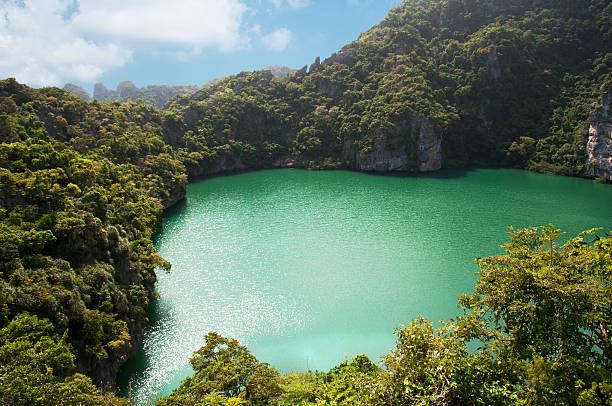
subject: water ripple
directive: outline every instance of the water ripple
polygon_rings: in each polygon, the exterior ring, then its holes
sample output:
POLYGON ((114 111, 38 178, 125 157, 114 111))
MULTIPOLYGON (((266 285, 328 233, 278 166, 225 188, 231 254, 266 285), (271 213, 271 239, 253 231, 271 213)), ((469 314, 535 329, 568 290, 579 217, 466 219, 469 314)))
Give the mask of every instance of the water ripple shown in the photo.
POLYGON ((366 353, 376 359, 393 345, 392 328, 421 314, 435 321, 456 314, 456 297, 473 289, 476 267, 472 258, 499 253, 498 244, 506 240, 506 227, 548 224, 552 222, 571 233, 596 226, 612 227, 609 203, 612 199, 612 188, 575 179, 557 178, 514 171, 471 171, 460 177, 384 177, 345 172, 278 171, 258 172, 204 181, 190 185, 187 204, 165 218, 165 231, 157 238, 156 247, 173 264, 171 273, 159 272, 157 288, 160 298, 150 316, 151 320, 142 351, 123 370, 131 379, 132 399, 143 404, 171 391, 190 371, 188 357, 204 343, 204 335, 211 330, 237 339, 248 346, 258 358, 286 372, 310 369, 326 370, 351 354, 366 353))

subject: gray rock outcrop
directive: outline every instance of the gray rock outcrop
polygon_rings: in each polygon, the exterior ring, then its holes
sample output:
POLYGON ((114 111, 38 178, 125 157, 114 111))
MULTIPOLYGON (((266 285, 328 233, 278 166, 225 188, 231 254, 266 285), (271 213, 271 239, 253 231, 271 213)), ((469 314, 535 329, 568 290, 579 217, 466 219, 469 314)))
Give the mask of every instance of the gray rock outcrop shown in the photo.
POLYGON ((331 65, 335 63, 346 65, 350 67, 354 66, 357 61, 355 49, 349 45, 342 47, 342 49, 336 53, 333 53, 330 57, 325 59, 321 64, 325 66, 331 65))
POLYGON ((391 171, 404 171, 410 168, 410 159, 408 153, 405 148, 393 148, 394 143, 383 136, 375 139, 372 151, 363 157, 358 151, 356 154, 356 169, 363 171, 388 172, 391 171))
POLYGON ((425 117, 413 117, 404 125, 405 131, 409 131, 409 142, 405 141, 405 136, 397 135, 390 138, 380 134, 375 139, 372 151, 364 156, 357 151, 355 157, 355 163, 356 169, 363 171, 389 172, 398 171, 429 172, 439 170, 442 166, 441 146, 442 136, 436 132, 434 124, 425 117))
POLYGON ((273 66, 269 66, 263 69, 270 71, 274 77, 278 78, 282 78, 287 76, 297 71, 296 69, 288 68, 290 67, 282 66, 275 65, 273 66))
POLYGON ((78 96, 87 102, 89 102, 91 98, 88 92, 83 88, 77 85, 70 83, 66 83, 63 89, 74 94, 78 96))
POLYGON ((308 72, 310 73, 312 72, 321 66, 321 62, 320 57, 317 57, 314 62, 310 65, 308 72))
POLYGON ((117 88, 117 92, 120 98, 128 100, 136 100, 139 96, 139 89, 130 81, 123 81, 118 84, 117 88))
POLYGON ((426 118, 412 118, 412 132, 411 136, 416 142, 416 150, 419 172, 427 172, 439 170, 442 166, 441 146, 442 142, 442 135, 435 131, 435 126, 431 121, 426 118))
POLYGON ((119 83, 116 90, 111 90, 107 88, 101 83, 95 84, 94 89, 93 98, 99 101, 114 102, 120 102, 135 101, 141 98, 147 105, 158 108, 163 108, 172 97, 183 94, 193 94, 200 88, 196 85, 182 86, 158 85, 150 85, 144 88, 137 88, 130 80, 119 83))
POLYGON ((602 95, 602 104, 591 116, 590 120, 589 139, 587 145, 587 168, 586 170, 587 176, 598 177, 605 177, 608 181, 612 181, 612 93, 605 91, 602 95))
POLYGON ((94 86, 93 98, 102 101, 106 101, 107 96, 108 98, 112 93, 112 91, 111 91, 105 87, 102 83, 96 83, 94 86))

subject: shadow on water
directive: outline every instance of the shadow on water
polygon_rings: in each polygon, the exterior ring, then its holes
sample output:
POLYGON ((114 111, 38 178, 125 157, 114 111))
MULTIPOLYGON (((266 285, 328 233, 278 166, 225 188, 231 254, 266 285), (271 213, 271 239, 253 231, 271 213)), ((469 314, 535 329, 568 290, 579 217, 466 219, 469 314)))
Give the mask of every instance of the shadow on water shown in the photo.
MULTIPOLYGON (((366 175, 383 177, 400 178, 414 178, 437 179, 450 179, 463 178, 470 172, 479 168, 444 168, 436 171, 428 172, 405 172, 401 171, 387 172, 365 171, 347 168, 342 168, 338 169, 331 169, 311 170, 317 172, 347 171, 366 175)), ((247 173, 271 170, 286 170, 311 171, 304 167, 296 167, 294 168, 261 168, 227 171, 219 173, 194 177, 190 178, 188 183, 190 184, 217 178, 230 177, 247 173)), ((179 204, 185 205, 185 199, 182 202, 167 210, 166 213, 174 213, 172 210, 176 209, 179 204)))
POLYGON ((226 170, 216 173, 199 175, 197 176, 189 176, 188 180, 188 184, 195 183, 211 179, 227 177, 248 173, 267 170, 282 169, 291 169, 289 168, 268 168, 263 167, 259 168, 241 169, 226 170))
POLYGON ((412 172, 374 172, 354 171, 356 172, 372 176, 394 178, 410 178, 433 179, 441 179, 441 180, 462 178, 467 176, 469 172, 476 170, 476 168, 466 169, 449 169, 451 168, 430 172, 424 172, 420 173, 412 172))
MULTIPOLYGON (((474 289, 475 256, 496 254, 499 243, 507 240, 506 225, 525 226, 555 223, 572 235, 587 228, 610 224, 609 205, 612 189, 581 179, 550 177, 528 172, 469 169, 449 169, 428 173, 369 173, 341 170, 319 175, 303 169, 265 172, 191 188, 187 198, 164 212, 165 231, 177 234, 165 239, 159 229, 153 239, 160 252, 180 251, 191 258, 185 266, 189 286, 207 289, 219 296, 215 307, 205 310, 198 306, 196 295, 188 317, 192 325, 203 325, 214 315, 216 326, 233 317, 247 322, 231 331, 252 337, 261 359, 291 371, 305 359, 305 368, 328 370, 328 364, 347 352, 382 354, 388 350, 390 330, 409 316, 424 313, 434 321, 456 313, 457 295, 470 292, 474 289), (181 235, 182 225, 202 222, 202 213, 210 213, 219 220, 210 227, 194 227, 181 235), (228 262, 233 264, 222 279, 200 274, 202 267, 226 269, 228 262), (243 205, 227 219, 222 216, 237 204, 243 205), (191 246, 198 237, 202 241, 197 250, 181 248, 191 246), (278 330, 289 331, 285 326, 296 329, 279 339, 278 330), (354 333, 356 326, 368 326, 367 331, 354 333), (354 272, 355 269, 373 269, 377 272, 354 272), (223 204, 209 204, 219 198, 223 204), (340 327, 338 320, 350 320, 340 327)), ((171 293, 191 290, 186 284, 169 290, 166 297, 152 304, 146 336, 154 345, 138 351, 121 369, 118 380, 122 396, 129 394, 129 380, 146 385, 133 384, 133 394, 143 399, 152 399, 149 389, 163 380, 163 392, 168 393, 187 373, 162 370, 156 362, 173 357, 174 347, 159 344, 183 338, 178 321, 188 308, 175 306, 171 293), (171 314, 173 309, 181 309, 181 317, 171 314), (166 331, 158 341, 150 339, 166 331)), ((190 179, 190 188, 195 183, 212 177, 190 179)), ((189 368, 186 358, 181 358, 180 368, 189 368)), ((481 343, 470 343, 471 352, 481 343)))
MULTIPOLYGON (((139 379, 144 375, 144 371, 148 370, 152 366, 143 346, 133 355, 126 362, 120 369, 117 380, 119 395, 126 397, 130 395, 130 382, 139 379)), ((145 342, 147 332, 158 328, 160 324, 169 320, 172 316, 168 309, 161 305, 159 300, 156 300, 151 307, 147 315, 149 322, 146 327, 145 332, 145 342)))
POLYGON ((156 229, 151 238, 155 245, 160 235, 164 230, 163 229, 165 219, 171 217, 180 216, 187 208, 188 203, 187 201, 188 197, 186 197, 171 207, 164 210, 162 218, 162 224, 156 229))
POLYGON ((174 205, 164 210, 164 216, 169 216, 180 215, 182 211, 186 209, 188 197, 185 197, 185 198, 178 202, 174 205))

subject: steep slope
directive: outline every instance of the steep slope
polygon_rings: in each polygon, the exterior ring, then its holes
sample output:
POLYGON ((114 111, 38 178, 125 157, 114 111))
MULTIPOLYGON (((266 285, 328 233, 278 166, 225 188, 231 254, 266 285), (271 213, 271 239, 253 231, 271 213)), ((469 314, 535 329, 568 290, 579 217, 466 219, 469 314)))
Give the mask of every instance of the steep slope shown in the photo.
MULTIPOLYGON (((118 366, 140 345, 146 320, 144 312, 154 298, 155 266, 169 266, 155 251, 150 239, 160 220, 162 210, 184 197, 187 174, 194 176, 230 170, 269 167, 348 168, 379 171, 430 171, 445 166, 483 165, 513 167, 577 176, 610 176, 610 94, 612 79, 612 5, 606 0, 411 0, 392 10, 386 19, 332 56, 279 79, 270 70, 234 75, 190 94, 175 96, 162 112, 143 103, 86 102, 62 90, 51 88, 32 90, 12 80, 0 81, 0 327, 6 347, 16 340, 27 344, 61 342, 62 366, 55 370, 44 362, 35 373, 62 383, 76 370, 112 386, 118 366), (38 322, 26 314, 33 314, 49 321, 38 322), (42 335, 49 340, 29 340, 42 335)), ((130 98, 136 96, 134 85, 126 83, 119 89, 130 98)), ((18 380, 0 381, 19 396, 18 380)), ((11 363, 22 358, 10 356, 11 363)))
MULTIPOLYGON (((119 365, 141 345, 146 321, 145 312, 154 299, 155 267, 169 265, 156 253, 150 238, 160 223, 163 208, 184 196, 186 183, 183 166, 159 135, 161 118, 159 112, 142 104, 86 103, 76 96, 56 88, 32 90, 9 79, 0 82, 0 329, 15 319, 32 314, 50 321, 51 326, 40 325, 48 337, 50 330, 61 337, 74 364, 57 370, 58 379, 76 370, 90 376, 96 382, 112 388, 119 365)), ((0 403, 15 404, 0 397, 0 403)), ((9 386, 2 388, 9 394, 9 386)))
POLYGON ((197 85, 183 86, 157 85, 150 85, 145 88, 137 88, 131 81, 126 81, 118 84, 116 91, 107 89, 102 83, 97 83, 94 88, 94 93, 93 98, 99 101, 124 102, 142 99, 147 105, 158 108, 163 108, 172 97, 182 94, 191 94, 199 89, 197 85))
POLYGON ((569 2, 539 1, 420 0, 406 1, 379 24, 323 62, 319 60, 281 81, 264 72, 244 73, 222 80, 190 97, 180 97, 169 104, 171 125, 165 126, 167 141, 181 150, 193 175, 237 168, 296 165, 314 168, 346 167, 362 170, 428 171, 445 166, 505 166, 575 176, 590 176, 585 167, 591 105, 600 98, 600 88, 612 72, 612 8, 606 1, 582 0, 569 2))
MULTIPOLYGON (((143 100, 148 106, 159 108, 163 108, 172 97, 181 94, 192 94, 200 88, 196 85, 184 86, 156 85, 150 85, 145 88, 138 88, 130 81, 118 83, 117 90, 109 90, 101 83, 95 84, 93 98, 99 101, 122 102, 135 101, 139 99, 143 100)), ((67 82, 63 89, 76 95, 88 102, 92 99, 87 91, 81 87, 67 82)))
POLYGON ((85 101, 88 102, 92 99, 91 98, 88 92, 83 88, 77 85, 70 83, 66 83, 63 88, 63 90, 65 90, 78 96, 85 101))
POLYGON ((612 182, 612 89, 603 89, 601 99, 601 106, 595 110, 590 119, 589 140, 587 146, 588 157, 587 162, 587 174, 594 177, 598 177, 599 180, 612 182))

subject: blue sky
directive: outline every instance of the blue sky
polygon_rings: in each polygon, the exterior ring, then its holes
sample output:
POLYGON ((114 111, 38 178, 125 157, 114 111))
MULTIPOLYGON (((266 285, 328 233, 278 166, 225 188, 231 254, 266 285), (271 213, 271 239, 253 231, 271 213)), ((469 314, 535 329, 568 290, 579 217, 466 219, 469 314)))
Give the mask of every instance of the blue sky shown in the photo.
POLYGON ((140 87, 150 84, 202 84, 211 79, 245 71, 260 69, 270 65, 281 65, 297 68, 312 63, 317 56, 326 57, 354 39, 382 19, 390 9, 400 4, 400 0, 117 0, 0 0, 0 77, 12 77, 33 87, 62 86, 66 81, 79 84, 91 92, 94 83, 101 82, 113 89, 119 81, 130 80, 140 87))

